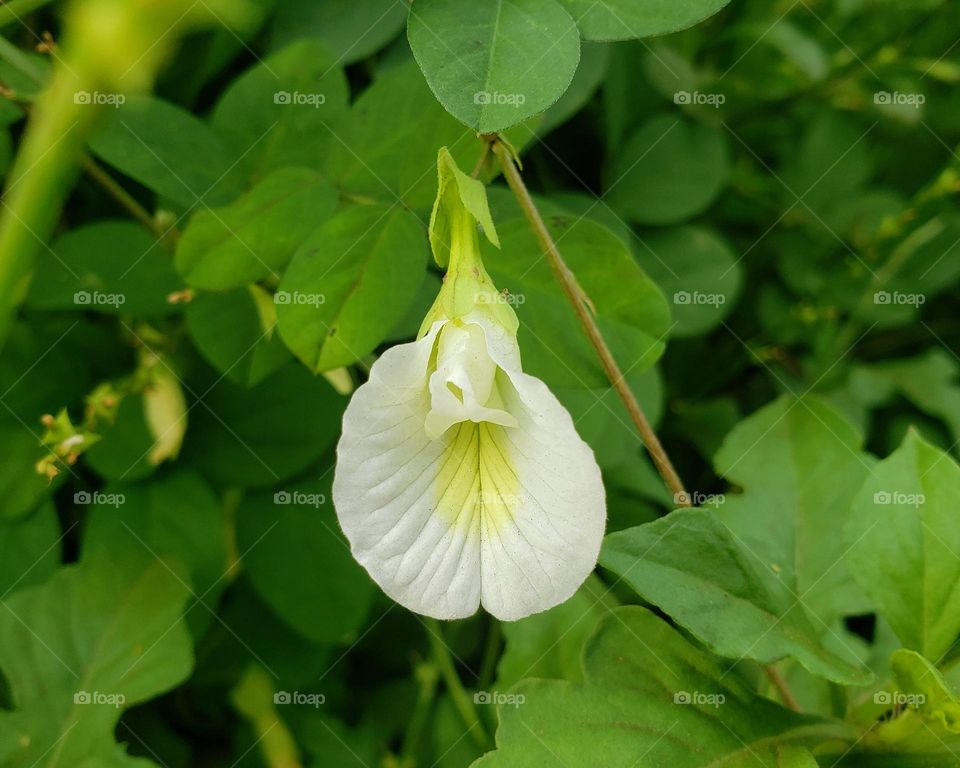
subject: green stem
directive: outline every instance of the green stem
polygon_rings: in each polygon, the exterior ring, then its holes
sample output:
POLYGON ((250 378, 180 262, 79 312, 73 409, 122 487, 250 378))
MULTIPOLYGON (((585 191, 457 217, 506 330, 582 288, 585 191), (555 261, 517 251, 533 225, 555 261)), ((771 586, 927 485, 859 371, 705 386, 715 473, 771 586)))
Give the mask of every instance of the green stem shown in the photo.
POLYGON ((72 177, 85 135, 95 113, 91 106, 76 103, 74 96, 82 88, 78 78, 64 67, 57 71, 49 88, 38 99, 14 166, 9 177, 0 224, 0 346, 5 341, 14 312, 25 295, 35 254, 44 244, 58 218, 67 193, 72 185, 72 177))
POLYGON ((690 498, 669 457, 626 381, 609 347, 603 337, 585 294, 578 284, 574 275, 564 261, 523 180, 508 146, 499 136, 494 139, 493 150, 498 159, 507 182, 537 238, 554 273, 596 353, 607 376, 623 403, 657 469, 673 496, 676 506, 691 506, 690 498))
POLYGON ((405 733, 400 756, 399 765, 405 768, 415 765, 415 757, 428 721, 435 697, 439 675, 438 667, 433 663, 423 663, 416 666, 414 676, 418 683, 418 696, 405 733))
POLYGON ((479 684, 481 689, 486 689, 492 683, 496 670, 496 666, 499 659, 502 635, 501 624, 497 619, 490 617, 490 624, 486 637, 484 651, 479 674, 479 684))
POLYGON ((477 746, 485 751, 491 748, 491 741, 478 715, 473 701, 464 688, 457 674, 451 653, 443 641, 440 624, 435 619, 427 618, 424 621, 434 658, 452 701, 477 746))
POLYGON ((141 223, 159 240, 163 240, 166 234, 147 210, 98 164, 88 155, 84 153, 80 157, 80 164, 84 171, 126 210, 141 223))

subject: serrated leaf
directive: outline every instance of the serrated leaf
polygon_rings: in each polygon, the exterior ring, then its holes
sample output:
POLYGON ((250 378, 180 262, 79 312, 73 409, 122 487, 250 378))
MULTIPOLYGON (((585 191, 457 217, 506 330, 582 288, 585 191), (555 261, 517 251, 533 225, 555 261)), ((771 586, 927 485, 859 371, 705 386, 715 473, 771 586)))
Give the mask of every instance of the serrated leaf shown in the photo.
POLYGON ((292 260, 275 296, 280 335, 290 348, 312 371, 321 372, 351 364, 374 349, 389 333, 413 300, 423 279, 426 265, 426 239, 422 226, 412 214, 398 207, 358 206, 343 210, 318 228, 308 237, 292 260))
POLYGON ((735 671, 688 642, 683 636, 649 611, 638 607, 623 607, 604 618, 583 652, 584 683, 527 680, 510 690, 520 705, 502 704, 499 709, 498 749, 473 763, 474 768, 557 768, 594 765, 606 768, 633 768, 639 764, 683 768, 704 768, 722 765, 728 768, 780 768, 782 756, 831 738, 854 739, 853 729, 839 722, 797 714, 754 694, 754 687, 735 671))
POLYGON ((960 493, 960 468, 951 456, 922 439, 912 429, 898 450, 878 465, 857 494, 845 532, 848 550, 845 561, 865 592, 871 597, 906 647, 918 651, 935 663, 951 648, 960 632, 960 613, 953 608, 960 599, 960 525, 956 515, 956 501, 960 493))
POLYGON ((872 678, 868 670, 852 664, 828 650, 821 639, 822 627, 815 626, 804 610, 802 602, 769 571, 759 570, 755 556, 746 550, 713 512, 700 509, 680 509, 654 522, 606 536, 599 563, 617 574, 643 598, 660 608, 714 652, 730 659, 748 658, 767 664, 791 655, 812 673, 843 684, 865 684, 872 678))
POLYGON ((573 19, 556 0, 494 0, 488 3, 463 4, 454 0, 420 0, 411 8, 408 23, 408 36, 411 48, 433 93, 445 108, 460 121, 482 133, 500 131, 544 110, 558 100, 571 82, 579 60, 579 34, 573 19))
POLYGON ((308 234, 332 213, 337 204, 336 191, 316 172, 307 168, 286 167, 267 175, 242 197, 225 207, 198 211, 193 217, 178 242, 176 257, 177 268, 188 284, 196 288, 215 291, 229 290, 279 273, 308 234))
POLYGON ((726 494, 717 514, 766 569, 770 569, 801 601, 806 610, 820 619, 814 623, 821 634, 840 616, 868 612, 872 606, 855 583, 844 561, 846 546, 841 537, 823 535, 848 519, 850 505, 875 462, 863 449, 860 435, 833 408, 812 396, 799 400, 785 395, 749 416, 728 434, 714 460, 717 474, 744 490, 739 494, 726 494))

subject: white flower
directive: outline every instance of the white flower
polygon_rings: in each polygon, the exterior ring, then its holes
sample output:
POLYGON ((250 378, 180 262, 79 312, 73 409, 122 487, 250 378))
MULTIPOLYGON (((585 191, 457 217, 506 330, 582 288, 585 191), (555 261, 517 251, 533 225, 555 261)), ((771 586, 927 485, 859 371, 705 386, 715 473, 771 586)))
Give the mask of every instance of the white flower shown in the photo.
POLYGON ((444 150, 440 155, 440 191, 431 224, 431 242, 440 263, 450 263, 444 286, 416 341, 389 349, 373 364, 368 381, 356 391, 345 413, 333 489, 335 508, 354 555, 387 594, 410 610, 445 620, 471 616, 481 606, 501 620, 516 620, 567 600, 595 567, 605 524, 604 488, 592 451, 578 435, 569 414, 542 381, 523 372, 516 337, 518 322, 513 309, 500 299, 479 258, 476 219, 496 244, 482 186, 459 171, 444 150))

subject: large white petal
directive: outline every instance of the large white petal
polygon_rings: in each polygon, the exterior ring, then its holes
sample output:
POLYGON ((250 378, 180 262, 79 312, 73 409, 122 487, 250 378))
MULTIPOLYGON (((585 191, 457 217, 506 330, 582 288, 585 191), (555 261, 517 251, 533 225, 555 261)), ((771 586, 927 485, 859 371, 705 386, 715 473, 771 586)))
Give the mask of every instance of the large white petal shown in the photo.
POLYGON ((465 421, 447 430, 439 439, 430 439, 423 425, 432 405, 427 380, 439 322, 422 340, 390 349, 373 366, 369 381, 356 391, 346 412, 333 491, 337 513, 354 554, 388 595, 413 611, 448 620, 473 614, 480 603, 497 618, 512 620, 547 609, 567 599, 592 570, 597 559, 605 521, 604 488, 591 449, 578 437, 568 413, 541 381, 520 372, 515 340, 496 325, 482 323, 491 357, 507 372, 498 372, 496 384, 504 409, 517 419, 518 427, 465 421))
POLYGON ((542 381, 521 371, 516 347, 501 335, 498 327, 477 318, 487 334, 489 351, 513 386, 500 386, 506 409, 519 420, 516 429, 493 428, 489 431, 495 436, 487 464, 496 466, 496 456, 504 458, 484 486, 484 501, 492 488, 498 488, 510 514, 492 514, 488 503, 481 524, 482 607, 502 620, 512 620, 547 609, 568 599, 596 566, 606 520, 605 491, 593 451, 578 435, 570 415, 542 381))

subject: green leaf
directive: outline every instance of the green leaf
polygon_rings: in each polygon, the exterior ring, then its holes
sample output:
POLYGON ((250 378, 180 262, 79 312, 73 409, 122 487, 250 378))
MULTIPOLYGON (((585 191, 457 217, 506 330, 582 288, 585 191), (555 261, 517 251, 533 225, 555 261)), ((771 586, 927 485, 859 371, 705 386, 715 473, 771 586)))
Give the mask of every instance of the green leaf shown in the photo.
POLYGON ((50 494, 49 481, 35 470, 36 462, 47 453, 40 440, 40 428, 38 424, 36 433, 30 426, 21 423, 12 417, 0 415, 0 443, 3 447, 3 459, 0 463, 0 497, 3 501, 0 511, 0 519, 4 518, 11 519, 23 516, 37 505, 39 501, 50 494))
POLYGON ((55 508, 51 502, 42 504, 29 515, 19 519, 10 520, 0 517, 0 597, 5 597, 17 590, 32 586, 46 580, 54 571, 59 563, 60 553, 59 541, 61 533, 55 508))
POLYGON ((664 114, 650 119, 634 132, 616 152, 606 177, 605 197, 612 207, 638 224, 667 224, 679 222, 701 213, 712 204, 726 185, 730 172, 728 140, 720 129, 690 122, 679 116, 664 114))
POLYGON ((287 167, 269 174, 241 198, 223 208, 201 210, 194 215, 179 241, 176 256, 176 267, 190 286, 207 290, 227 290, 271 276, 277 276, 306 236, 332 213, 337 204, 337 192, 316 172, 305 168, 287 167))
POLYGON ((715 327, 731 312, 740 292, 742 268, 730 245, 715 231, 707 228, 690 226, 650 232, 639 239, 643 247, 637 248, 637 258, 648 273, 657 283, 672 303, 672 312, 676 325, 670 333, 674 336, 700 335, 715 327))
MULTIPOLYGON (((704 768, 711 766, 780 768, 785 750, 811 747, 828 738, 855 739, 855 732, 841 723, 797 714, 754 694, 754 686, 727 664, 708 655, 655 615, 640 607, 623 607, 604 618, 586 646, 583 659, 585 682, 526 680, 511 690, 519 705, 501 704, 496 750, 474 763, 474 768, 561 768, 565 766, 603 766, 607 768, 633 768, 638 765, 704 768)), ((795 761, 786 765, 803 766, 795 761)))
POLYGON ((583 645, 599 620, 616 605, 616 601, 605 584, 592 574, 573 596, 565 602, 547 611, 513 622, 503 623, 502 628, 505 641, 505 649, 497 668, 497 689, 503 691, 527 677, 563 679, 576 682, 583 679, 580 661, 583 645))
POLYGON ((112 553, 131 550, 147 557, 171 558, 187 567, 194 598, 187 613, 192 626, 205 626, 211 619, 211 612, 226 584, 228 542, 225 521, 218 498, 202 478, 191 470, 179 469, 156 479, 136 485, 115 484, 107 487, 102 498, 116 501, 116 504, 98 503, 92 507, 87 518, 83 542, 83 559, 109 558, 112 553), (197 605, 201 600, 207 607, 197 605))
POLYGON ((150 557, 149 562, 114 552, 111 557, 62 568, 45 584, 16 592, 5 601, 0 617, 0 666, 9 684, 15 709, 0 712, 0 762, 10 768, 71 768, 75 766, 122 766, 142 764, 127 759, 114 740, 113 732, 123 709, 150 699, 185 680, 194 664, 190 640, 181 617, 189 589, 171 567, 150 557))
POLYGON ((364 59, 382 47, 398 34, 406 21, 406 6, 393 0, 353 0, 349 3, 318 3, 304 4, 296 0, 280 0, 273 21, 275 39, 285 42, 298 38, 314 36, 321 40, 335 60, 344 66, 364 59))
POLYGON ((210 204, 222 203, 236 192, 218 184, 228 172, 234 159, 225 144, 206 124, 177 106, 152 96, 136 95, 126 97, 126 102, 115 110, 91 140, 91 148, 103 160, 158 194, 184 208, 189 208, 203 201, 210 204))
POLYGON ((84 461, 99 474, 106 478, 119 481, 130 482, 146 477, 153 473, 156 467, 150 460, 150 453, 154 445, 154 438, 146 421, 145 404, 142 392, 125 396, 120 402, 113 423, 102 426, 99 432, 102 438, 83 454, 84 461))
POLYGON ((187 328, 194 343, 202 355, 218 370, 235 382, 247 386, 257 384, 292 358, 276 332, 276 308, 272 295, 257 285, 249 285, 224 293, 200 294, 187 305, 186 314, 187 328))
POLYGON ((338 433, 345 402, 324 379, 312 375, 298 364, 292 362, 248 390, 227 380, 214 380, 198 391, 203 394, 202 403, 191 409, 191 421, 181 458, 221 483, 248 487, 269 486, 297 474, 319 458, 331 445, 338 433))
POLYGON ((956 500, 960 491, 960 468, 950 455, 924 441, 912 429, 898 450, 879 464, 863 485, 853 504, 851 518, 846 526, 847 564, 865 592, 871 597, 906 647, 917 651, 936 663, 952 646, 960 630, 960 613, 952 608, 960 597, 960 525, 956 516, 956 500))
MULTIPOLYGON (((527 222, 520 218, 499 225, 501 249, 481 241, 482 258, 498 289, 510 291, 505 300, 515 305, 520 323, 519 338, 525 369, 546 381, 551 387, 606 388, 609 382, 577 318, 527 222)), ((596 308, 598 324, 616 359, 627 362, 632 372, 647 370, 663 352, 663 340, 670 326, 669 310, 660 291, 641 269, 621 240, 603 226, 589 220, 566 215, 549 216, 548 226, 559 245, 565 261, 596 308)))
POLYGON ((907 768, 938 768, 956 765, 957 750, 960 746, 960 702, 936 667, 913 650, 899 649, 892 654, 891 661, 893 679, 889 689, 878 691, 874 696, 875 709, 888 716, 872 728, 858 744, 856 752, 851 755, 851 763, 870 766, 887 764, 907 768))
POLYGON ((412 59, 377 74, 375 81, 358 98, 342 123, 342 134, 350 138, 348 142, 333 142, 327 159, 330 178, 351 193, 391 205, 399 202, 413 209, 429 209, 436 195, 436 160, 438 147, 447 146, 462 167, 473 169, 483 148, 474 131, 466 128, 447 113, 430 92, 412 59))
POLYGON ((109 314, 164 315, 179 311, 178 307, 167 300, 168 295, 183 289, 183 282, 171 265, 169 257, 162 246, 140 225, 126 220, 102 220, 73 229, 55 240, 49 249, 39 255, 36 271, 26 300, 27 306, 35 309, 95 311, 109 314))
POLYGON ((457 0, 419 0, 411 7, 407 30, 410 46, 434 95, 453 116, 478 132, 489 133, 500 131, 544 110, 558 100, 570 84, 579 60, 579 34, 573 19, 556 0, 496 0, 492 2, 463 4, 457 0))
POLYGON ((244 555, 244 568, 256 591, 275 612, 306 638, 319 643, 347 643, 355 640, 366 619, 375 594, 375 587, 361 567, 354 561, 348 544, 340 531, 333 509, 330 486, 331 473, 327 473, 323 480, 295 484, 277 491, 257 494, 244 500, 237 513, 237 546, 244 555))
POLYGON ((272 170, 288 165, 318 167, 333 139, 332 124, 344 114, 348 100, 348 87, 344 74, 319 40, 308 39, 298 41, 253 66, 241 75, 228 87, 214 109, 210 122, 235 154, 237 164, 233 174, 249 182, 262 178, 272 170))
POLYGON ((797 399, 785 395, 742 421, 725 439, 714 460, 717 473, 745 491, 740 495, 727 494, 718 514, 743 545, 760 560, 763 568, 772 570, 811 614, 819 618, 815 625, 821 634, 839 616, 868 612, 871 607, 843 562, 846 546, 840 536, 824 536, 824 532, 843 525, 855 497, 875 461, 862 451, 860 435, 834 409, 813 397, 797 399))
POLYGON ((714 14, 728 4, 731 0, 560 0, 576 21, 585 40, 610 41, 657 36, 679 31, 694 25, 714 14))
POLYGON ((313 371, 324 371, 348 365, 372 351, 389 333, 413 300, 423 279, 426 262, 426 242, 422 226, 413 215, 399 207, 357 206, 342 211, 315 230, 296 253, 275 296, 280 334, 292 351, 313 371))
POLYGON ((564 123, 582 109, 601 85, 607 73, 610 57, 610 46, 603 44, 588 44, 581 44, 581 55, 575 75, 569 87, 557 102, 544 113, 543 118, 535 127, 537 135, 543 136, 564 123))
POLYGON ((792 655, 811 673, 844 684, 863 684, 871 680, 870 673, 829 651, 821 641, 822 629, 811 622, 800 600, 771 571, 759 569, 756 559, 713 513, 700 509, 680 509, 654 522, 606 536, 599 562, 619 576, 645 599, 661 609, 718 655, 732 659, 749 658, 765 664, 792 655))

